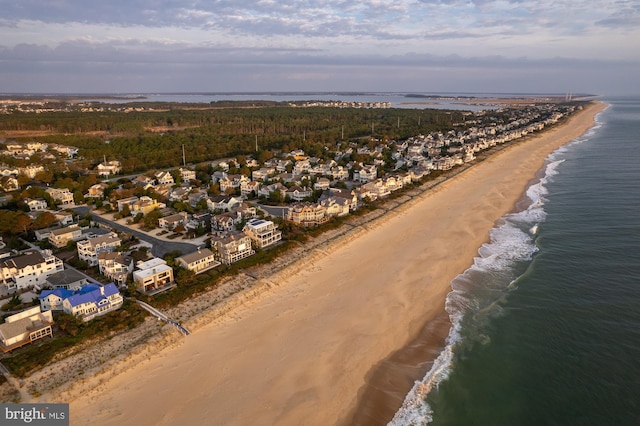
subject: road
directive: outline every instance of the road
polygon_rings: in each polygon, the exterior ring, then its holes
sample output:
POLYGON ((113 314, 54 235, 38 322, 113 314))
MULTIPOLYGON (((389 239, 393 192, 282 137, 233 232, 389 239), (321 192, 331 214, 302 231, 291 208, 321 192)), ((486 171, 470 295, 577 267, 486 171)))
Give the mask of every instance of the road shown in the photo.
POLYGON ((100 223, 106 224, 119 231, 128 233, 133 235, 142 241, 149 242, 152 246, 151 253, 157 257, 161 257, 165 254, 172 251, 178 250, 185 254, 197 251, 197 248, 194 244, 161 240, 153 237, 145 233, 136 230, 105 218, 93 212, 90 207, 84 206, 80 206, 73 209, 75 212, 82 216, 89 212, 90 212, 94 221, 100 223))

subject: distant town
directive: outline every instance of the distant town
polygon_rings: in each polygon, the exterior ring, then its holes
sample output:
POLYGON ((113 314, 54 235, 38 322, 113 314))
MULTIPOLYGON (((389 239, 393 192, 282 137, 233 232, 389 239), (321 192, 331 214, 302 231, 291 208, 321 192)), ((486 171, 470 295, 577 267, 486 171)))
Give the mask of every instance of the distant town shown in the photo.
MULTIPOLYGON (((544 130, 582 107, 574 103, 545 103, 465 113, 463 122, 451 123, 450 130, 418 134, 402 140, 382 140, 372 137, 327 146, 321 158, 301 149, 270 151, 268 156, 246 154, 189 164, 182 146, 182 156, 176 156, 173 167, 130 174, 123 172, 121 159, 104 156, 99 164, 69 173, 60 172, 60 165, 71 168, 86 155, 80 147, 34 140, 29 142, 0 138, 0 310, 5 320, 0 326, 0 350, 8 355, 42 339, 72 334, 95 320, 127 307, 144 317, 147 311, 180 328, 180 324, 162 316, 161 308, 174 305, 216 284, 220 278, 273 259, 292 246, 337 225, 346 218, 376 207, 380 202, 416 188, 452 169, 472 163, 485 151, 544 130)), ((1 112, 5 114, 38 114, 51 105, 4 101, 1 112)), ((305 103, 296 106, 386 108, 390 105, 361 105, 305 103)), ((74 111, 99 112, 104 105, 74 104, 74 111)), ((118 105, 119 111, 126 112, 130 106, 118 105)))

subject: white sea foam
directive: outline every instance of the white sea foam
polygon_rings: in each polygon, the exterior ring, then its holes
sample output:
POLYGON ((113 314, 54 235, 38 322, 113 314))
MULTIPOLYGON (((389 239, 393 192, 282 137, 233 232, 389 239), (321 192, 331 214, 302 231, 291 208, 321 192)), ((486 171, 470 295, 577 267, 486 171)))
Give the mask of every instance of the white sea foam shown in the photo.
MULTIPOLYGON (((561 149, 549 156, 542 179, 527 188, 526 194, 530 201, 529 207, 520 212, 506 215, 495 228, 490 231, 490 242, 483 245, 479 250, 479 256, 474 259, 474 264, 452 282, 452 291, 448 294, 445 306, 452 324, 443 350, 434 362, 432 367, 422 380, 415 383, 389 425, 394 426, 417 426, 426 425, 433 420, 433 411, 425 400, 428 393, 449 377, 457 345, 462 341, 461 329, 465 315, 474 314, 476 320, 478 315, 496 314, 500 307, 497 299, 515 287, 516 277, 511 277, 507 274, 496 279, 498 288, 491 289, 491 280, 487 280, 487 290, 497 292, 494 301, 481 301, 473 297, 472 293, 477 283, 468 276, 474 273, 491 274, 509 271, 516 263, 529 261, 537 250, 532 236, 538 232, 538 225, 544 221, 546 217, 544 206, 548 192, 546 185, 559 171, 559 167, 564 161, 562 157, 565 151, 561 149)), ((478 343, 489 344, 490 340, 481 337, 478 343)))

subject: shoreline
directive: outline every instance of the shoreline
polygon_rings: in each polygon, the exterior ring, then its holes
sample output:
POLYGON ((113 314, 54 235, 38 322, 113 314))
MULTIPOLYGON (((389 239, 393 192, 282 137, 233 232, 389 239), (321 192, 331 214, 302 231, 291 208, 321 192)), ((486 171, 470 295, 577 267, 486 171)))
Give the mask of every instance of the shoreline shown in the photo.
MULTIPOLYGON (((71 414, 75 424, 83 419, 100 420, 100 424, 135 419, 142 424, 199 423, 214 417, 224 424, 245 424, 253 419, 273 419, 269 423, 336 423, 336 417, 346 421, 362 402, 363 392, 372 379, 371 372, 391 353, 405 346, 430 319, 444 312, 444 300, 450 289, 450 279, 465 270, 473 256, 460 255, 454 262, 447 250, 418 254, 409 266, 401 259, 393 259, 394 249, 380 250, 375 247, 399 247, 416 234, 404 224, 429 213, 434 222, 441 217, 423 206, 436 198, 442 198, 451 186, 460 186, 484 163, 495 163, 495 158, 567 127, 576 127, 575 116, 566 123, 520 144, 510 146, 452 177, 374 221, 366 221, 333 240, 328 236, 326 242, 292 256, 308 256, 299 263, 291 263, 283 270, 273 273, 280 266, 265 267, 257 285, 189 321, 188 326, 198 331, 187 339, 177 339, 170 329, 156 330, 157 336, 116 365, 109 367, 58 395, 44 395, 41 400, 63 397, 73 400, 71 414), (434 255, 439 260, 433 282, 422 286, 425 273, 416 260, 431 262, 434 255), (161 400, 169 414, 154 412, 161 400), (225 353, 212 353, 212 347, 224 347, 225 353), (120 374, 112 376, 109 370, 118 367, 120 374), (380 318, 371 316, 372 310, 379 309, 380 318), (203 380, 213 389, 202 389, 203 380), (414 306, 418 300, 429 306, 414 306), (213 369, 211 363, 225 367, 213 369), (123 363, 129 373, 122 374, 123 363), (153 388, 154 396, 144 391, 153 388)), ((456 219, 457 215, 449 213, 451 224, 464 225, 452 236, 464 253, 475 252, 487 238, 490 227, 467 227, 456 219)), ((511 210, 515 204, 494 191, 495 202, 511 210)), ((496 206, 482 215, 482 223, 494 222, 507 211, 493 218, 496 206)), ((412 246, 403 252, 408 257, 423 249, 412 239, 412 246)), ((438 229, 421 231, 437 239, 438 229)), ((146 324, 150 330, 161 328, 156 324, 146 324)), ((593 112, 599 104, 591 104, 588 109, 593 112)))
MULTIPOLYGON (((413 406, 416 400, 410 398, 421 398, 416 392, 421 393, 423 388, 418 384, 423 380, 446 345, 445 340, 448 336, 451 325, 448 314, 443 308, 441 314, 433 318, 430 323, 425 324, 419 335, 404 347, 395 352, 388 358, 384 360, 373 369, 367 386, 359 399, 357 407, 353 410, 349 425, 385 425, 393 419, 395 414, 408 406, 413 406), (427 358, 416 358, 416 347, 423 347, 423 352, 432 355, 427 358), (395 380, 391 382, 391 372, 396 374, 395 380), (417 374, 409 375, 409 373, 417 370, 417 374), (397 377, 399 372, 401 376, 397 377)), ((583 122, 581 129, 577 128, 572 134, 559 139, 559 143, 550 145, 548 153, 543 157, 540 167, 531 178, 525 184, 519 197, 515 199, 512 209, 504 212, 496 221, 506 214, 515 213, 525 209, 529 205, 530 201, 526 195, 527 188, 539 181, 550 154, 583 134, 595 125, 595 116, 608 106, 598 100, 590 104, 591 112, 584 111, 583 117, 590 117, 590 124, 583 122)), ((506 148, 515 149, 517 145, 506 148)), ((544 134, 535 136, 540 139, 544 134)))

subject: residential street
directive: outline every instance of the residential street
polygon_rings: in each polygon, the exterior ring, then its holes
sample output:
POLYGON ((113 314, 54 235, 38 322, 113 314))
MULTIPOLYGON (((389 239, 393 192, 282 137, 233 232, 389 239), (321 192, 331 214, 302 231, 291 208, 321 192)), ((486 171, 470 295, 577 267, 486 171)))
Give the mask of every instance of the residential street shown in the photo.
POLYGON ((73 210, 80 215, 84 215, 88 212, 90 212, 95 222, 106 224, 119 231, 130 233, 142 241, 150 243, 152 246, 151 252, 154 256, 159 257, 163 256, 166 253, 176 250, 180 250, 184 254, 190 253, 196 251, 198 245, 204 245, 198 241, 192 243, 184 242, 176 242, 159 239, 149 235, 149 234, 129 227, 105 218, 104 217, 93 212, 89 206, 81 206, 79 207, 75 207, 73 210))

